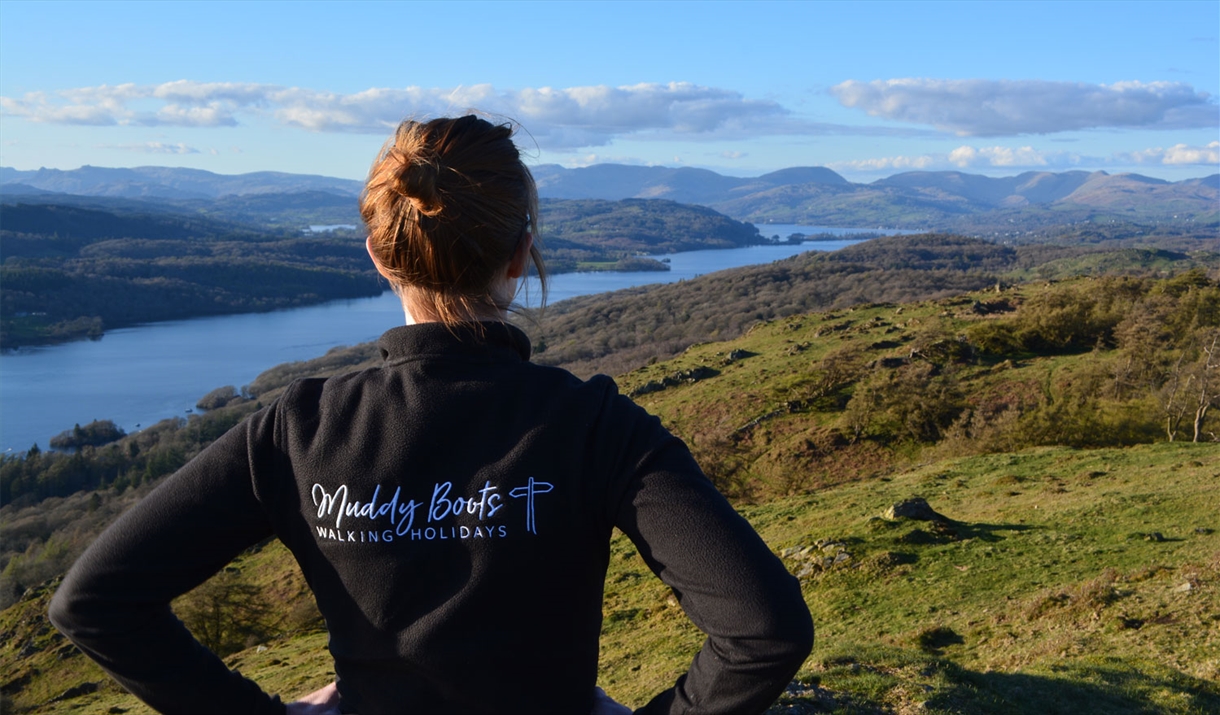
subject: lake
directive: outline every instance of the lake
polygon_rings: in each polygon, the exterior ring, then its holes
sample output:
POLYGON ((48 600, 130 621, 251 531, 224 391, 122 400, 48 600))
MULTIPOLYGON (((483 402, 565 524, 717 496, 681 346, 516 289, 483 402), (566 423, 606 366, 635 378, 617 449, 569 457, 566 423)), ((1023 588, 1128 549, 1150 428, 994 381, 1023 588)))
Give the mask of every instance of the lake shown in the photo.
MULTIPOLYGON (((276 312, 219 316, 157 323, 108 331, 101 339, 22 349, 0 355, 0 451, 24 451, 35 443, 46 449, 50 436, 96 419, 110 419, 129 432, 168 417, 186 415, 202 395, 219 386, 248 384, 261 372, 277 364, 320 356, 332 347, 374 341, 382 332, 404 322, 398 299, 388 291, 379 297, 339 301, 276 312)), ((802 245, 766 245, 735 249, 706 250, 654 256, 670 263, 669 272, 571 273, 552 277, 549 301, 643 285, 673 282, 733 267, 771 262, 809 250, 830 251, 858 242, 846 237, 864 230, 770 224, 759 227, 764 235, 827 232, 845 236, 844 240, 809 242, 802 245)), ((527 295, 537 297, 536 285, 527 295)))

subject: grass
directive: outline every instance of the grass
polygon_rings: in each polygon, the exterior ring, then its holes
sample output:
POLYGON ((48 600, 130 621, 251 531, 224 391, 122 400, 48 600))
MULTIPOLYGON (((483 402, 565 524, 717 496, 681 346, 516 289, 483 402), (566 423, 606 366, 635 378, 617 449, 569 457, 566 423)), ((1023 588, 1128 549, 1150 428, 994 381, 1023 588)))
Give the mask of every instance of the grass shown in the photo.
MULTIPOLYGON (((1220 531, 1215 515, 1220 512, 1220 446, 1175 444, 1086 451, 1052 448, 937 462, 880 480, 848 484, 748 508, 746 515, 794 573, 808 573, 801 581, 819 633, 814 653, 797 678, 810 692, 786 696, 775 711, 807 705, 822 713, 832 700, 848 712, 902 711, 923 702, 924 712, 1098 713, 1207 712, 1220 706, 1220 531), (915 494, 923 495, 954 523, 940 533, 926 522, 889 522, 878 517, 887 506, 915 494), (817 543, 841 544, 849 558, 829 567, 804 568, 828 555, 827 548, 806 549, 817 543)), ((610 694, 637 707, 680 674, 702 640, 688 625, 621 536, 608 578, 601 683, 610 694)))

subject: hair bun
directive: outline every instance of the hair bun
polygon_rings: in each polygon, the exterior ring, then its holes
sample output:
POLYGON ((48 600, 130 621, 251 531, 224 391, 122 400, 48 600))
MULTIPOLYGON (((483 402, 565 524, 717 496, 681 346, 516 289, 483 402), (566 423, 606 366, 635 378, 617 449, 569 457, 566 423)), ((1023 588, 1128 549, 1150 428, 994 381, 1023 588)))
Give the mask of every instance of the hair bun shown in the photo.
POLYGON ((409 158, 399 153, 400 166, 396 178, 395 190, 409 200, 413 207, 421 214, 427 216, 435 216, 441 212, 442 206, 437 188, 439 169, 437 162, 418 156, 409 158))

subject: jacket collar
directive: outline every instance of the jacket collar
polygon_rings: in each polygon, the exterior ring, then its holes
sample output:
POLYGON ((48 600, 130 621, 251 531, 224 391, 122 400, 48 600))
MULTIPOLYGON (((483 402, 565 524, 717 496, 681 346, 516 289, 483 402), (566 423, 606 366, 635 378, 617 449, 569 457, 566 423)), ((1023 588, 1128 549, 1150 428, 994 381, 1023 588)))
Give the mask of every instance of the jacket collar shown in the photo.
POLYGON ((486 321, 449 327, 439 323, 423 323, 396 327, 383 334, 377 343, 383 360, 391 362, 422 358, 450 358, 498 361, 505 360, 529 361, 531 345, 528 337, 519 329, 506 323, 486 321))

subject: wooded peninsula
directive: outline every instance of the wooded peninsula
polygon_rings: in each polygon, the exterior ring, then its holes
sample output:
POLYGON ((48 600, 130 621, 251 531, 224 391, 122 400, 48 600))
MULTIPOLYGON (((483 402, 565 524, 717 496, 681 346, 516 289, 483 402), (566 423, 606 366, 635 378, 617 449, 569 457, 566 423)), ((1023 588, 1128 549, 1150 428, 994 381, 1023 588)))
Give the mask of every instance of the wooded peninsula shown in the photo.
MULTIPOLYGON (((67 203, 6 203, 0 209, 0 345, 5 348, 100 335, 106 330, 141 323, 230 313, 264 311, 380 294, 386 287, 367 260, 362 233, 351 228, 304 234, 297 230, 277 230, 173 213, 135 213, 67 203)), ((687 250, 746 246, 763 242, 754 226, 735 221, 707 208, 659 200, 548 200, 543 203, 541 244, 548 269, 555 274, 583 270, 669 270, 663 262, 641 256, 687 250)))

